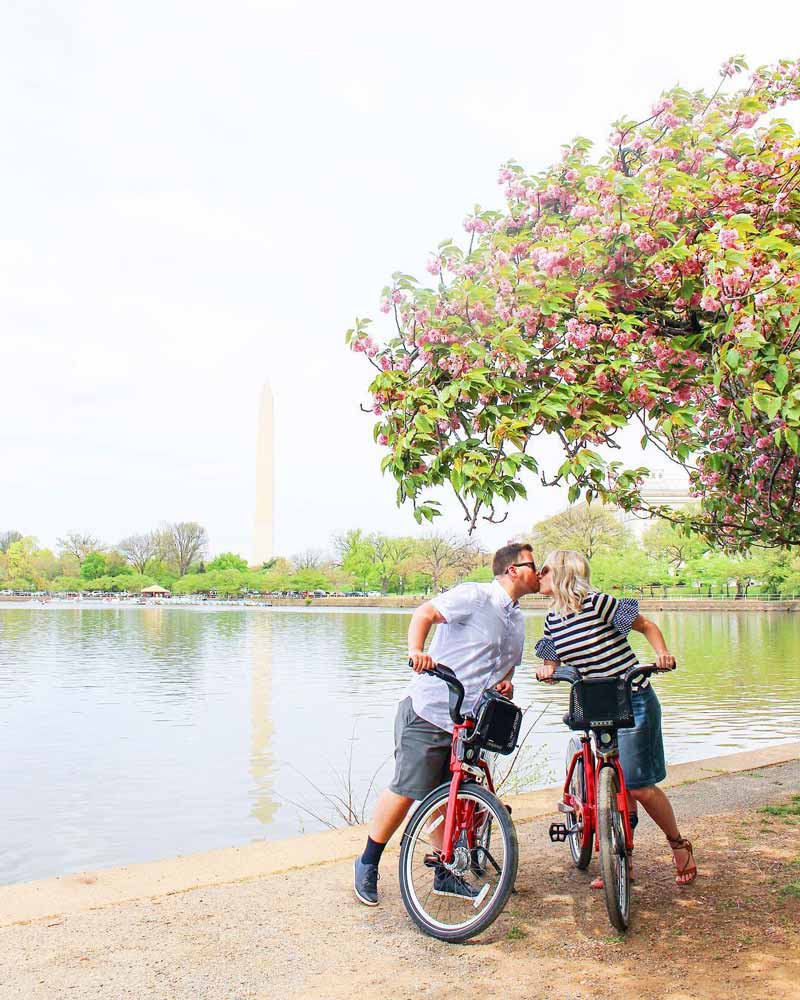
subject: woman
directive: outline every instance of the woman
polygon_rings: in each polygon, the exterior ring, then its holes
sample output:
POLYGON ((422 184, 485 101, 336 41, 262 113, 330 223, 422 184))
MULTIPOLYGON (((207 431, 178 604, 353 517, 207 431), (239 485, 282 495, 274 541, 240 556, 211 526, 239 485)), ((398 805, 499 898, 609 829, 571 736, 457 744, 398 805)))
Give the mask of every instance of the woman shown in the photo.
MULTIPOLYGON (((655 662, 659 668, 675 668, 675 659, 668 651, 660 628, 639 613, 638 600, 620 599, 591 590, 589 562, 579 553, 569 550, 557 550, 549 554, 540 572, 540 593, 551 597, 551 609, 545 617, 544 636, 536 645, 536 652, 545 664, 536 670, 539 680, 547 680, 561 663, 576 669, 582 677, 612 677, 621 675, 639 663, 626 637, 632 629, 643 634, 655 651, 655 662)), ((620 759, 628 789, 632 828, 638 820, 634 803, 640 803, 664 833, 672 850, 677 872, 676 884, 687 885, 698 875, 690 841, 681 836, 670 801, 657 784, 666 777, 659 700, 646 677, 632 684, 635 728, 618 730, 620 759)), ((598 879, 591 886, 602 887, 602 881, 598 879)))

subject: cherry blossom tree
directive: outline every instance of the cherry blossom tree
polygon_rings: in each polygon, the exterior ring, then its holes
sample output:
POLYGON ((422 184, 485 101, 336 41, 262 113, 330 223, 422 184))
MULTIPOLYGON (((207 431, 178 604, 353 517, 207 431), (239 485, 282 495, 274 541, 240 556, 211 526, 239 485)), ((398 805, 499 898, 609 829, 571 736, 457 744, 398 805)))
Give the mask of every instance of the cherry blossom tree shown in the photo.
POLYGON ((430 492, 448 483, 463 509, 470 532, 481 518, 503 520, 499 508, 525 495, 522 471, 539 475, 545 484, 568 484, 570 501, 598 499, 681 523, 730 550, 800 543, 800 388, 795 377, 800 357, 800 139, 778 109, 800 98, 800 61, 783 61, 745 76, 746 62, 737 56, 722 67, 720 84, 712 94, 676 88, 664 93, 641 120, 617 120, 605 155, 593 161, 590 142, 579 137, 564 147, 560 162, 537 174, 509 162, 499 173, 507 204, 501 211, 476 209, 466 220, 466 247, 445 239, 428 262, 434 288, 398 271, 382 294, 381 309, 392 320, 389 334, 373 340, 367 319, 359 319, 346 337, 353 351, 364 353, 377 371, 370 386, 376 440, 387 449, 381 465, 398 483, 398 503, 412 502, 417 520, 432 520, 440 511, 430 492), (641 491, 649 471, 614 459, 620 429, 633 424, 641 429, 642 443, 686 468, 698 507, 681 513, 648 504, 641 491), (554 469, 544 468, 536 444, 540 434, 557 435, 564 458, 554 469))

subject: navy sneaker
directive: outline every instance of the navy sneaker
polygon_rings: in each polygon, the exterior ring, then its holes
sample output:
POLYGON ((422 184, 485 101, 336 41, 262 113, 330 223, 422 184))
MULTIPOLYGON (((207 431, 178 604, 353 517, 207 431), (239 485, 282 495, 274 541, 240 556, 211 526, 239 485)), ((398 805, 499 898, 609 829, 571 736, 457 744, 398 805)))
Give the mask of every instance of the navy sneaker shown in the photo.
POLYGON ((438 865, 435 872, 433 892, 437 895, 450 896, 467 899, 474 899, 478 894, 478 890, 473 888, 461 877, 449 871, 442 865, 438 865))
POLYGON ((359 856, 354 862, 354 892, 360 902, 369 906, 378 906, 378 900, 377 883, 379 878, 378 865, 364 864, 359 856))

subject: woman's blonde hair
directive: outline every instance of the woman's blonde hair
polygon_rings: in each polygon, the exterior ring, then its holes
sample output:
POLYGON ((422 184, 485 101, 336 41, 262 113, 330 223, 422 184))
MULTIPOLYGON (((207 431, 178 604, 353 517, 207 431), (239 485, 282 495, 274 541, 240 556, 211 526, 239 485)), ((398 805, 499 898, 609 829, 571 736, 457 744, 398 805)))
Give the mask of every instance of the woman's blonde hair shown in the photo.
POLYGON ((555 550, 548 555, 543 565, 549 567, 552 581, 552 590, 551 607, 560 615, 581 612, 584 599, 591 589, 590 578, 590 565, 582 554, 573 550, 555 550))

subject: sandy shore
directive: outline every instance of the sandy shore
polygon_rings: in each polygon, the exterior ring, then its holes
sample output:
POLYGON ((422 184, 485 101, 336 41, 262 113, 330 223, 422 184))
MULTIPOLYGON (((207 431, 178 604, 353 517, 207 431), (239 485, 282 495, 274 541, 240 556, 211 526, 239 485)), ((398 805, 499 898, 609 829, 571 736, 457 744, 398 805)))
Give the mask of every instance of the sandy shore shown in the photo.
POLYGON ((382 868, 383 905, 373 910, 356 904, 351 891, 351 860, 363 842, 364 830, 359 828, 0 888, 0 995, 45 1000, 64 997, 199 1000, 262 1000, 286 997, 461 997, 466 974, 472 991, 515 998, 667 997, 671 1000, 726 997, 742 991, 749 997, 796 998, 800 967, 800 818, 790 811, 758 812, 767 803, 784 803, 800 791, 800 743, 675 766, 670 772, 671 793, 684 828, 695 841, 702 877, 689 890, 675 887, 663 841, 649 820, 639 826, 634 923, 624 942, 611 932, 601 898, 586 887, 591 876, 573 869, 562 846, 550 844, 545 835, 557 794, 553 788, 517 798, 513 806, 522 850, 518 891, 496 924, 467 946, 447 946, 420 935, 408 920, 398 896, 396 854, 388 853, 382 868))

